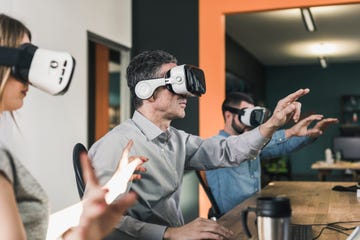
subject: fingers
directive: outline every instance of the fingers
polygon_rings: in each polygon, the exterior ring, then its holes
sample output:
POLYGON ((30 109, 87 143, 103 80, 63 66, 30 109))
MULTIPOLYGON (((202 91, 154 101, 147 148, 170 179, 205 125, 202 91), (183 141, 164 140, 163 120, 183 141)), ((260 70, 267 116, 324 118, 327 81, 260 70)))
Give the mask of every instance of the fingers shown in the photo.
POLYGON ((291 103, 293 104, 290 104, 285 107, 281 110, 279 110, 280 114, 282 112, 284 114, 283 116, 285 119, 288 115, 288 117, 295 113, 296 109, 297 108, 299 107, 295 105, 297 104, 291 103))
POLYGON ((128 162, 131 162, 135 160, 135 159, 139 159, 143 162, 141 164, 149 160, 148 159, 148 158, 144 156, 131 156, 129 157, 128 158, 128 162))
POLYGON ((112 207, 116 208, 116 210, 121 212, 122 214, 126 212, 128 208, 130 208, 136 202, 137 198, 137 194, 134 192, 130 192, 126 194, 122 196, 122 197, 111 204, 112 207))
POLYGON ((311 115, 301 120, 299 123, 303 124, 303 126, 307 126, 310 125, 311 122, 321 120, 323 117, 323 115, 318 114, 314 114, 312 115, 311 115))
MULTIPOLYGON (((211 234, 216 234, 217 236, 219 235, 226 239, 230 238, 233 234, 234 233, 230 230, 224 227, 213 221, 209 220, 207 220, 208 225, 208 229, 205 231, 211 234)), ((214 238, 217 239, 219 238, 214 238)))
POLYGON ((142 175, 140 174, 133 174, 130 179, 129 181, 140 180, 142 177, 142 175))
POLYGON ((120 161, 119 166, 118 166, 120 169, 124 167, 128 164, 129 160, 128 162, 128 156, 132 146, 133 146, 133 142, 134 141, 130 140, 129 141, 123 150, 120 161))
POLYGON ((84 152, 80 154, 80 161, 82 169, 82 172, 84 180, 88 186, 98 185, 98 181, 95 175, 94 171, 87 153, 84 152))
POLYGON ((336 118, 327 118, 325 119, 324 119, 320 121, 316 124, 314 128, 319 128, 317 129, 325 130, 330 124, 334 124, 339 122, 340 121, 336 118))
POLYGON ((323 131, 319 130, 321 129, 312 128, 314 129, 309 129, 307 130, 307 134, 305 135, 312 137, 318 137, 323 134, 323 131))
MULTIPOLYGON (((141 162, 139 164, 139 165, 144 163, 144 162, 148 161, 148 158, 144 156, 130 156, 129 158, 129 153, 133 145, 133 141, 131 139, 127 144, 123 150, 120 161, 118 165, 117 171, 121 171, 120 170, 125 168, 129 163, 135 160, 139 160, 140 158, 141 162)), ((143 167, 138 167, 140 168, 135 170, 139 170, 144 172, 147 170, 143 167)))
POLYGON ((146 172, 147 170, 145 167, 141 166, 137 166, 135 170, 138 171, 142 172, 146 172))
POLYGON ((314 114, 312 115, 311 115, 303 119, 304 120, 308 122, 311 122, 315 120, 321 120, 323 117, 323 115, 319 114, 314 114))
POLYGON ((108 190, 104 189, 103 189, 99 186, 91 187, 86 193, 84 196, 84 200, 83 201, 84 205, 84 209, 82 214, 83 216, 82 221, 83 219, 83 223, 85 223, 90 220, 95 218, 102 214, 106 209, 107 205, 105 201, 105 196, 108 190))
POLYGON ((294 114, 295 120, 299 119, 301 106, 297 105, 300 103, 295 103, 296 102, 297 99, 309 93, 310 90, 308 89, 300 89, 295 92, 291 94, 280 100, 279 101, 276 108, 277 111, 281 111, 285 109, 291 109, 295 107, 296 110, 294 114), (295 104, 295 106, 291 106, 294 102, 295 104))
POLYGON ((323 119, 321 122, 330 124, 337 123, 340 121, 336 118, 325 118, 327 119, 323 119))
POLYGON ((283 99, 284 100, 284 104, 289 104, 296 101, 299 98, 309 93, 311 91, 307 88, 305 89, 300 89, 295 92, 291 94, 290 94, 283 99))
POLYGON ((226 239, 230 238, 233 234, 234 233, 230 230, 220 225, 214 221, 208 219, 200 218, 199 218, 194 221, 199 221, 200 223, 198 227, 199 227, 201 239, 226 239))
POLYGON ((300 118, 301 110, 301 103, 299 102, 295 102, 293 103, 295 106, 295 111, 292 118, 293 118, 293 120, 295 123, 298 122, 299 118, 300 118))

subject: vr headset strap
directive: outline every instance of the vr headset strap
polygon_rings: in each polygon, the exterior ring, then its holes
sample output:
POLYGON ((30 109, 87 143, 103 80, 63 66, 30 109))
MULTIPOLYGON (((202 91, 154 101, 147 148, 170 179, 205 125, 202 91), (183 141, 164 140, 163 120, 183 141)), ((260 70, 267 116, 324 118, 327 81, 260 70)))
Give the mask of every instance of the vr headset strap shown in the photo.
POLYGON ((26 49, 10 48, 4 47, 0 47, 0 65, 9 66, 9 67, 13 66, 17 66, 23 68, 30 68, 31 63, 34 55, 26 51, 26 49))
POLYGON ((222 109, 222 111, 228 111, 235 114, 242 115, 244 114, 244 110, 243 109, 239 109, 228 106, 224 106, 222 109))

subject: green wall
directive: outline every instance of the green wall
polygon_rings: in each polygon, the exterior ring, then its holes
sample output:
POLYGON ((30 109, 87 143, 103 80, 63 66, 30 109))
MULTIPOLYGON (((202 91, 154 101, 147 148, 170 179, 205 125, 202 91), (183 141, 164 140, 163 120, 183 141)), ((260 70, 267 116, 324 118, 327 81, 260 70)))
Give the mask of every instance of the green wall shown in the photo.
MULTIPOLYGON (((198 0, 189 0, 132 0, 133 7, 132 10, 133 32, 132 36, 133 40, 132 55, 134 56, 145 50, 156 49, 161 49, 167 51, 177 57, 179 64, 187 64, 198 65, 198 54, 199 50, 198 45, 198 0)), ((198 180, 194 172, 188 171, 184 175, 181 199, 181 207, 183 211, 184 221, 188 222, 198 217, 199 208, 198 207, 198 180)), ((186 118, 172 121, 172 126, 192 134, 198 135, 199 129, 198 98, 188 98, 186 110, 186 118)))
POLYGON ((240 91, 245 92, 252 95, 256 103, 264 103, 265 91, 265 87, 257 87, 264 85, 265 79, 265 70, 263 64, 256 59, 253 55, 241 46, 236 43, 230 36, 226 35, 226 71, 234 74, 238 77, 237 82, 242 81, 244 82, 246 87, 244 89, 238 88, 236 83, 233 83, 227 76, 226 81, 226 92, 236 91, 240 91))
MULTIPOLYGON (((300 88, 310 88, 310 93, 298 100, 302 103, 302 113, 305 114, 315 113, 322 114, 326 117, 336 117, 340 119, 340 99, 341 95, 354 94, 360 94, 360 62, 355 62, 344 64, 330 64, 327 69, 323 69, 318 65, 287 66, 285 67, 266 67, 266 104, 270 109, 274 109, 278 100, 292 92, 300 88)), ((314 175, 317 173, 310 169, 311 164, 319 160, 324 159, 324 149, 332 146, 332 138, 339 135, 339 124, 328 128, 324 135, 311 145, 297 152, 290 155, 291 159, 292 169, 293 174, 299 174, 314 175)))

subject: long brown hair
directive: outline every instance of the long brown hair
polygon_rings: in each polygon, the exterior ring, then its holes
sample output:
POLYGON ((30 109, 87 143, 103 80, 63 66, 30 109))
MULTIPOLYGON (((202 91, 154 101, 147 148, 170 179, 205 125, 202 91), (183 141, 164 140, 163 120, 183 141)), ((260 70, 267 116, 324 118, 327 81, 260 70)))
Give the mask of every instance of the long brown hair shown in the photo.
MULTIPOLYGON (((0 46, 5 47, 11 47, 16 48, 20 46, 21 42, 26 34, 31 41, 31 32, 23 23, 16 19, 10 17, 4 14, 0 14, 0 46)), ((10 67, 6 66, 0 66, 0 104, 2 104, 3 93, 5 86, 10 74, 10 67)), ((17 123, 14 116, 13 112, 10 112, 11 115, 17 128, 21 132, 17 123)))
MULTIPOLYGON (((4 14, 0 14, 0 46, 7 47, 15 47, 13 48, 19 47, 24 36, 27 35, 31 41, 31 33, 29 29, 21 22, 4 14)), ((2 97, 5 84, 9 76, 10 72, 10 67, 0 66, 0 104, 2 101, 2 97)))

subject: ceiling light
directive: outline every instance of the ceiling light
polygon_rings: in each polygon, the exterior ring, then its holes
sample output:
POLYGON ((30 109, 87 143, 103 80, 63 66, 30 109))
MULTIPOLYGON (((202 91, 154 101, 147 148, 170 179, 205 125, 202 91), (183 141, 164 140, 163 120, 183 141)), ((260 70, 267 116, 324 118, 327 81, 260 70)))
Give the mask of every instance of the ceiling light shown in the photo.
POLYGON ((310 10, 309 8, 301 8, 301 12, 302 18, 304 22, 306 28, 309 32, 313 32, 317 30, 316 29, 315 23, 310 10))
POLYGON ((320 57, 319 60, 320 64, 323 69, 327 68, 327 62, 325 58, 326 57, 320 57))
POLYGON ((337 50, 335 44, 329 43, 321 43, 312 46, 312 52, 317 55, 319 56, 329 55, 335 53, 337 50))

